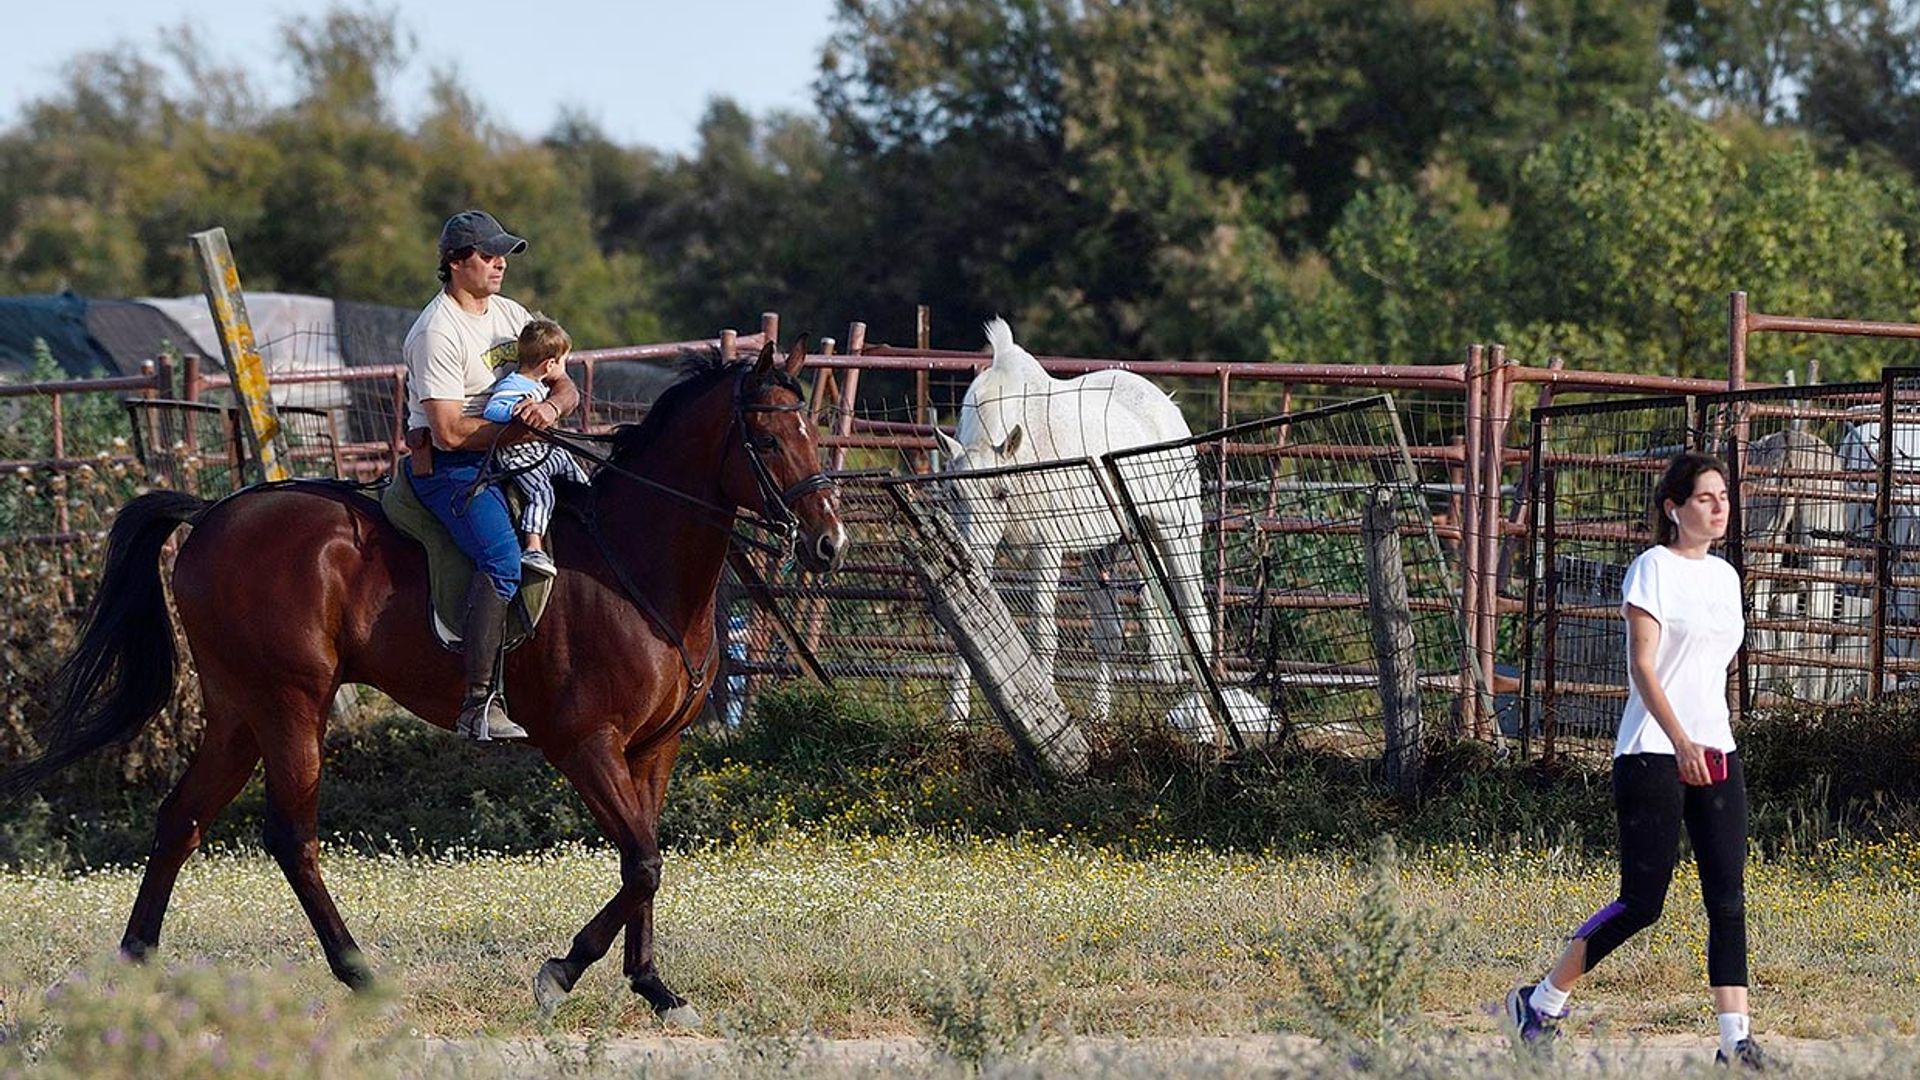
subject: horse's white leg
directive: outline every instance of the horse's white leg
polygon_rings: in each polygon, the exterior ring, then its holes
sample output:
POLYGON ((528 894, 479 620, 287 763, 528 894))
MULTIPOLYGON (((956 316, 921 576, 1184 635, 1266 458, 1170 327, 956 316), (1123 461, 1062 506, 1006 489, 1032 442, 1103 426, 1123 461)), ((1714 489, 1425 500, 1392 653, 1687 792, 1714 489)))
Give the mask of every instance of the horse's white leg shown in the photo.
POLYGON ((956 657, 946 702, 942 714, 943 723, 953 726, 965 724, 969 718, 971 695, 971 671, 964 657, 956 657))
POLYGON ((1026 555, 1033 600, 1033 616, 1029 637, 1035 659, 1048 679, 1053 679, 1059 629, 1056 614, 1063 550, 1053 544, 1042 544, 1031 548, 1026 555))
POLYGON ((1108 577, 1112 566, 1111 552, 1103 549, 1088 553, 1083 560, 1084 580, 1082 594, 1091 618, 1093 644, 1097 659, 1096 678, 1090 710, 1090 717, 1103 721, 1111 718, 1113 664, 1124 655, 1123 625, 1108 577))
MULTIPOLYGON (((1780 464, 1786 452, 1784 434, 1774 433, 1752 441, 1745 452, 1746 472, 1742 479, 1743 495, 1742 534, 1749 545, 1775 545, 1789 535, 1786 507, 1778 495, 1748 493, 1748 488, 1767 472, 1780 464)), ((1779 554, 1748 549, 1745 564, 1751 622, 1772 619, 1774 584, 1767 574, 1782 563, 1779 554)), ((1775 637, 1773 630, 1750 627, 1748 645, 1751 653, 1766 653, 1774 647, 1775 637)), ((1779 675, 1772 664, 1756 663, 1751 668, 1754 689, 1767 686, 1779 675)))
MULTIPOLYGON (((1811 545, 1821 552, 1809 560, 1815 579, 1809 586, 1809 616, 1829 625, 1837 619, 1838 585, 1830 580, 1817 580, 1822 576, 1837 575, 1841 569, 1841 560, 1830 553, 1843 526, 1840 508, 1830 500, 1821 500, 1811 531, 1824 534, 1810 539, 1811 545)), ((1838 700, 1845 695, 1843 674, 1839 668, 1818 669, 1821 700, 1838 700)), ((1812 636, 1817 656, 1834 661, 1845 640, 1825 631, 1812 636)), ((1822 469, 1836 470, 1840 467, 1837 455, 1819 463, 1822 469)))
MULTIPOLYGON (((1774 615, 1774 582, 1766 575, 1780 564, 1780 557, 1770 553, 1754 553, 1747 561, 1751 591, 1750 607, 1752 621, 1770 620, 1774 615)), ((1750 648, 1757 653, 1765 653, 1775 649, 1776 633, 1769 628, 1757 627, 1750 632, 1750 648)), ((1769 684, 1776 676, 1776 667, 1768 662, 1753 665, 1753 682, 1756 689, 1769 684)), ((1771 542, 1776 538, 1768 534, 1772 532, 1770 520, 1767 526, 1755 531, 1754 539, 1771 542)))
POLYGON ((1214 646, 1212 628, 1203 587, 1201 540, 1202 526, 1198 520, 1183 523, 1179 536, 1169 545, 1176 553, 1173 561, 1180 569, 1171 573, 1175 587, 1175 600, 1201 654, 1201 663, 1211 663, 1214 646))
POLYGON ((1183 621, 1200 653, 1196 660, 1203 665, 1212 663, 1212 634, 1201 584, 1200 528, 1197 520, 1168 522, 1147 519, 1148 542, 1153 543, 1166 570, 1171 611, 1166 610, 1150 589, 1149 596, 1154 617, 1150 622, 1153 644, 1153 677, 1164 684, 1182 681, 1185 669, 1180 660, 1189 647, 1176 619, 1183 621))
MULTIPOLYGON (((959 653, 957 643, 947 697, 942 713, 942 722, 950 726, 966 725, 970 718, 972 686, 972 672, 964 655, 959 653)), ((995 560, 995 551, 989 550, 983 552, 976 549, 974 553, 982 566, 990 573, 995 560)))

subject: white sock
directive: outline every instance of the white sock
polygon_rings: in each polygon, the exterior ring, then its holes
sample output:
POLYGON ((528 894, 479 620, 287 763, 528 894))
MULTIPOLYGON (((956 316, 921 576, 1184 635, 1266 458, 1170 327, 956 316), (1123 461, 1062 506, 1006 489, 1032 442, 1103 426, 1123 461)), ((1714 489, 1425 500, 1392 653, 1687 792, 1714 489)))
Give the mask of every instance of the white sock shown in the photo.
POLYGON ((1718 1013, 1717 1017, 1720 1035, 1720 1049, 1730 1059, 1734 1056, 1739 1042, 1748 1038, 1750 1034, 1750 1019, 1747 1013, 1718 1013))
POLYGON ((1536 985, 1531 994, 1529 1000, 1534 1009, 1544 1015, 1557 1018, 1565 1015, 1571 991, 1557 988, 1551 981, 1550 977, 1543 977, 1536 985))

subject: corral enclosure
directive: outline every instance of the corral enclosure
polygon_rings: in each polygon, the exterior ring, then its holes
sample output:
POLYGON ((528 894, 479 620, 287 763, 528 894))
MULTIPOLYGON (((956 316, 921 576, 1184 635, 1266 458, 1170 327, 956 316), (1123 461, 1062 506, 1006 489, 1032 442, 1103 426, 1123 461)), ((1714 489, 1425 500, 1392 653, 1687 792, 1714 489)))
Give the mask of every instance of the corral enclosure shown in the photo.
POLYGON ((954 515, 957 504, 996 504, 1013 492, 1023 516, 991 551, 979 551, 1023 634, 1046 645, 1052 678, 1071 714, 1088 721, 1172 722, 1194 738, 1230 745, 1263 742, 1285 733, 1366 746, 1382 742, 1362 533, 1363 501, 1377 492, 1388 498, 1412 604, 1416 662, 1442 712, 1458 694, 1462 654, 1457 583, 1434 532, 1432 512, 1404 444, 1391 398, 1375 396, 1211 432, 1186 441, 1085 459, 949 474, 855 473, 842 479, 853 530, 852 565, 830 578, 768 575, 775 607, 791 614, 790 640, 749 638, 743 670, 757 676, 821 673, 837 687, 961 722, 988 716, 972 678, 935 622, 904 548, 907 513, 954 515), (1188 499, 1200 528, 1190 556, 1170 561, 1166 546, 1152 542, 1156 521, 1185 516, 1188 499), (1050 549, 1065 555, 1036 576, 1033 555, 1050 549), (1215 730, 1219 701, 1228 724, 1215 730))
MULTIPOLYGON (((1499 347, 1466 349, 1463 363, 1414 368, 1041 359, 1055 376, 1125 365, 1170 391, 1197 433, 1193 439, 1132 454, 942 476, 934 429, 955 417, 959 396, 985 354, 866 345, 856 323, 843 354, 829 338, 812 362, 812 409, 856 534, 849 567, 826 580, 756 557, 729 583, 721 620, 730 659, 713 715, 733 718, 770 679, 822 678, 845 692, 965 723, 990 717, 952 641, 935 621, 899 538, 907 512, 942 515, 951 522, 1017 493, 1031 509, 999 545, 975 553, 1071 716, 1091 725, 1168 724, 1224 750, 1278 739, 1366 754, 1383 749, 1382 660, 1363 516, 1370 500, 1389 507, 1406 598, 1424 738, 1478 738, 1532 754, 1604 746, 1623 690, 1617 603, 1619 572, 1645 542, 1646 500, 1666 456, 1684 445, 1726 452, 1745 524, 1724 552, 1745 570, 1752 632, 1736 691, 1824 699, 1878 695, 1920 668, 1915 658, 1914 491, 1914 382, 1895 370, 1880 384, 1728 391, 1726 384, 1569 371, 1511 363, 1499 347), (1177 488, 1201 515, 1196 558, 1170 559, 1151 525, 1177 488), (1516 416, 1515 388, 1538 383, 1544 409, 1516 416), (1033 550, 1053 549, 1059 572, 1035 577, 1033 550), (1564 403, 1574 394, 1641 394, 1640 400, 1564 403)), ((151 481, 216 495, 239 482, 247 454, 223 380, 191 360, 130 379, 5 389, 16 411, 51 404, 50 446, 10 448, 9 473, 65 472, 104 460, 62 431, 62 404, 132 395, 109 459, 143 458, 151 481)), ((344 404, 284 414, 301 474, 375 477, 398 457, 402 369, 376 366, 293 375, 344 389, 314 398, 344 404)), ((576 353, 574 375, 588 398, 576 421, 596 429, 640 417, 684 348, 751 349, 779 329, 770 315, 758 334, 576 353)), ((18 543, 73 541, 64 503, 43 511, 16 498, 6 525, 18 543)), ((264 347, 314 350, 310 332, 264 347)))

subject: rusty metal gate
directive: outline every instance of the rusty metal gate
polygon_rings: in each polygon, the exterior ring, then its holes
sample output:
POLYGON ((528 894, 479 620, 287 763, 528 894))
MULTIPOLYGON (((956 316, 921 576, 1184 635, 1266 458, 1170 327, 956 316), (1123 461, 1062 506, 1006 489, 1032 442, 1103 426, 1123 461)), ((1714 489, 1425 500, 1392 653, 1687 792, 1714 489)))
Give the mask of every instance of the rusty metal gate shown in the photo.
POLYGON ((1523 560, 1527 585, 1520 697, 1501 717, 1526 752, 1608 749, 1626 690, 1625 638, 1618 610, 1622 575, 1630 561, 1651 542, 1652 493, 1667 460, 1683 447, 1718 453, 1728 465, 1734 525, 1718 551, 1741 572, 1748 632, 1731 687, 1740 710, 1786 702, 1870 699, 1920 680, 1920 369, 1893 368, 1879 381, 1536 408, 1527 489, 1529 531, 1523 560))
POLYGON ((1074 717, 1097 725, 1164 724, 1203 742, 1218 722, 1237 744, 1288 736, 1330 749, 1366 752, 1382 746, 1381 708, 1369 618, 1361 521, 1365 499, 1386 493, 1400 535, 1420 682, 1431 704, 1429 730, 1455 728, 1463 693, 1479 693, 1461 622, 1457 570, 1435 536, 1433 513, 1449 496, 1421 481, 1389 396, 1377 396, 1235 426, 1188 439, 1087 459, 924 476, 864 473, 841 477, 851 561, 830 579, 766 565, 735 568, 722 616, 734 634, 728 691, 751 694, 755 678, 817 673, 847 695, 955 723, 980 721, 987 715, 953 644, 939 627, 904 552, 905 513, 942 513, 957 521, 961 535, 985 538, 976 551, 1074 717))

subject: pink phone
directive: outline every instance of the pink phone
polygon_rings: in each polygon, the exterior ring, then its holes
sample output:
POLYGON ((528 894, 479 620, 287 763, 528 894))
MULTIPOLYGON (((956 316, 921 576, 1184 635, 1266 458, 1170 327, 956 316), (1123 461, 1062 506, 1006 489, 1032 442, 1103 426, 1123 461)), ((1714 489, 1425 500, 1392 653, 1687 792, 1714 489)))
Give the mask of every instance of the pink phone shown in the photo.
POLYGON ((1703 750, 1706 769, 1710 783, 1720 783, 1726 781, 1728 777, 1728 763, 1726 753, 1720 749, 1708 747, 1703 750))

